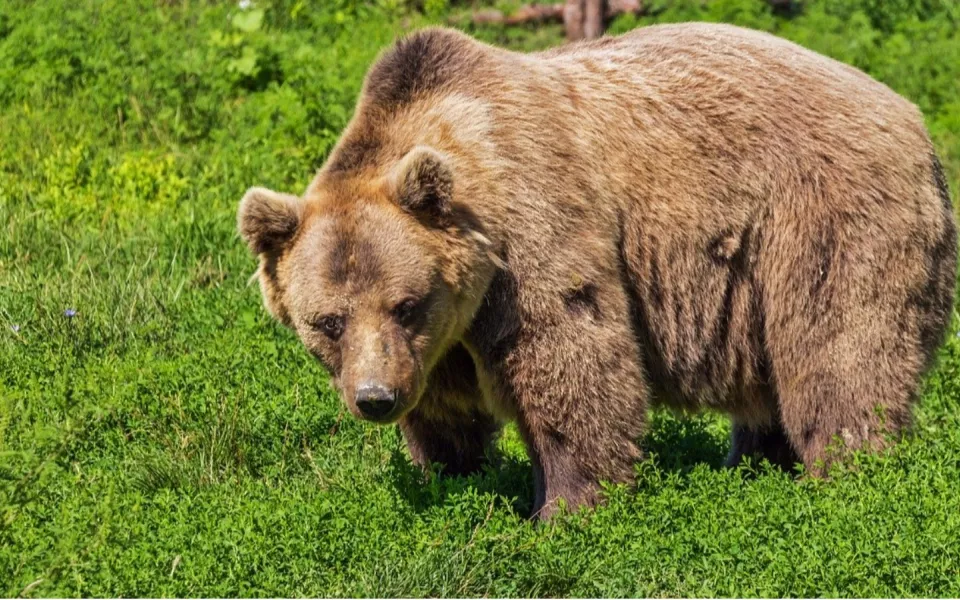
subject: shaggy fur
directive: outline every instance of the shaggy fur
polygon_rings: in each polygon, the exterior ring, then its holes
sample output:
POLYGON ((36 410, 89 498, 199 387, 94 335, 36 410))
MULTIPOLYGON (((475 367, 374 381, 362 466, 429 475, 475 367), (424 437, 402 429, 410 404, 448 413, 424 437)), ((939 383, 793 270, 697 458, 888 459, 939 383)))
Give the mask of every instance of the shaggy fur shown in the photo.
POLYGON ((731 465, 751 454, 821 472, 837 451, 882 447, 908 423, 920 376, 928 368, 950 317, 956 274, 956 232, 946 182, 917 108, 862 72, 767 34, 722 25, 688 24, 644 28, 628 34, 524 56, 487 46, 451 30, 424 30, 398 43, 371 68, 354 118, 327 163, 298 202, 255 188, 239 209, 240 231, 261 259, 260 279, 267 305, 330 370, 354 414, 358 387, 372 382, 393 392, 397 407, 380 421, 399 421, 416 463, 438 462, 457 473, 479 469, 490 441, 503 421, 516 420, 527 445, 535 473, 536 514, 549 517, 562 499, 574 506, 596 501, 599 481, 629 482, 650 403, 686 410, 721 410, 734 418, 731 465))

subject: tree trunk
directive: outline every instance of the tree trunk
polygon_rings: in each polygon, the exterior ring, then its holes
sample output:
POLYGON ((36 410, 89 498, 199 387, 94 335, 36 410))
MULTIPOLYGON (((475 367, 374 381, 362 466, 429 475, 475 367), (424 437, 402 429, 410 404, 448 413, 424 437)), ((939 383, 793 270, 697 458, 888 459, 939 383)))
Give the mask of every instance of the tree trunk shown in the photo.
POLYGON ((575 41, 583 39, 585 35, 584 21, 586 0, 567 0, 564 8, 563 17, 566 33, 567 41, 575 41))
MULTIPOLYGON (((594 39, 603 35, 607 23, 618 15, 627 14, 641 15, 644 11, 643 0, 564 0, 564 3, 534 3, 522 6, 512 13, 506 14, 496 9, 486 9, 478 11, 468 17, 474 24, 485 25, 516 25, 554 21, 562 21, 565 26, 567 41, 594 39)), ((455 15, 448 20, 453 24, 459 24, 464 20, 464 15, 455 15)), ((790 1, 788 0, 770 0, 774 1, 790 1)))
MULTIPOLYGON (((537 23, 551 21, 562 21, 565 8, 564 4, 532 4, 519 7, 513 14, 505 15, 500 11, 495 9, 482 10, 473 14, 471 20, 475 24, 519 25, 529 23, 537 23)), ((459 20, 452 19, 453 23, 459 20)))
MULTIPOLYGON (((474 24, 491 24, 514 25, 563 20, 568 41, 599 38, 603 35, 607 23, 615 17, 622 14, 643 15, 646 8, 643 0, 563 0, 563 3, 534 3, 522 6, 512 13, 507 15, 496 9, 488 9, 475 12, 470 18, 474 24)), ((795 14, 800 11, 802 5, 800 0, 766 0, 777 14, 795 14)), ((461 14, 450 19, 451 23, 458 23, 464 18, 461 14)))
POLYGON ((605 28, 604 16, 604 0, 585 0, 585 9, 583 29, 583 34, 586 39, 595 39, 602 36, 605 28))

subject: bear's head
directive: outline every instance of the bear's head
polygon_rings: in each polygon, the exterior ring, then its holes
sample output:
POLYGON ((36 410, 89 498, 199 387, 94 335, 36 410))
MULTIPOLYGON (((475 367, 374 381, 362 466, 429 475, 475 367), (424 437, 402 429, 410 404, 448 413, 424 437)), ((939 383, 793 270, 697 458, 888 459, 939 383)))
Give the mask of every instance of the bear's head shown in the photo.
POLYGON ((240 234, 260 260, 258 275, 265 306, 278 320, 295 331, 308 350, 326 366, 350 411, 358 417, 383 423, 395 421, 417 405, 433 366, 468 328, 498 265, 495 250, 468 208, 457 199, 458 187, 450 158, 428 147, 415 146, 381 175, 338 177, 320 174, 302 198, 259 188, 250 188, 239 205, 238 224, 240 234))

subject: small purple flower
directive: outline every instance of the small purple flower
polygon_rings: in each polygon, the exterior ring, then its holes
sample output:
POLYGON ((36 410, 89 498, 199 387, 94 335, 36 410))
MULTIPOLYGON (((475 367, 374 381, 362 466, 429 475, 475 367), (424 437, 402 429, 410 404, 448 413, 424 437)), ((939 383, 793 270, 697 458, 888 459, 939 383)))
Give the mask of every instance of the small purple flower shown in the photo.
POLYGON ((68 318, 72 318, 76 316, 77 315, 77 311, 76 310, 72 308, 67 308, 69 309, 64 310, 64 316, 68 318))
POLYGON ((10 326, 10 329, 15 333, 19 333, 20 329, 20 327, 18 324, 14 324, 10 326))

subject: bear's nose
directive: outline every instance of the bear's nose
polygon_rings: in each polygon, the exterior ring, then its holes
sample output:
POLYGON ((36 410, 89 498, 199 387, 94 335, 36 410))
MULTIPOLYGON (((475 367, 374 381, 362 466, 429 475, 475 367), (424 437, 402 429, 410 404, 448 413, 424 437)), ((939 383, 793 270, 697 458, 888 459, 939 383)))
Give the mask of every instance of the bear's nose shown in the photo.
POLYGON ((359 387, 356 394, 356 405, 359 410, 364 416, 372 418, 380 418, 392 411, 396 403, 396 395, 394 391, 380 385, 371 384, 367 384, 359 387))

